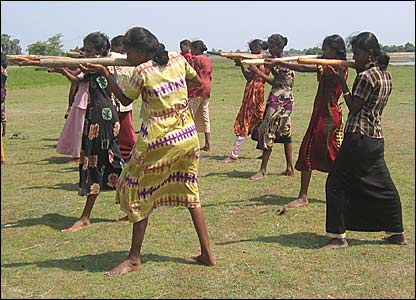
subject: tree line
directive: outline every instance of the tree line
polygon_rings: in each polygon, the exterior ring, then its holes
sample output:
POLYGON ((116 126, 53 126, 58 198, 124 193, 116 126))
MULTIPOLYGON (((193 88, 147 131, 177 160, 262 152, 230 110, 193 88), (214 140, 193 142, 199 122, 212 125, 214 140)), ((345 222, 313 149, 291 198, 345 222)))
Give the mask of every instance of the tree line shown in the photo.
MULTIPOLYGON (((62 43, 63 34, 59 33, 43 41, 38 41, 32 44, 28 45, 27 52, 34 55, 40 55, 61 56, 65 55, 65 51, 63 49, 63 41, 62 43)), ((9 34, 1 34, 1 51, 6 54, 15 55, 22 54, 22 50, 18 39, 13 39, 9 34)), ((382 50, 386 52, 415 52, 415 47, 412 43, 408 42, 406 44, 397 46, 395 45, 387 46, 389 45, 381 45, 382 50)), ((321 54, 323 50, 319 47, 313 47, 311 48, 307 48, 300 50, 292 48, 285 52, 295 55, 308 55, 321 54)), ((222 52, 222 50, 217 50, 213 48, 212 52, 222 52)), ((78 46, 74 49, 70 49, 69 51, 78 51, 78 46)), ((234 52, 245 52, 238 49, 234 52)))

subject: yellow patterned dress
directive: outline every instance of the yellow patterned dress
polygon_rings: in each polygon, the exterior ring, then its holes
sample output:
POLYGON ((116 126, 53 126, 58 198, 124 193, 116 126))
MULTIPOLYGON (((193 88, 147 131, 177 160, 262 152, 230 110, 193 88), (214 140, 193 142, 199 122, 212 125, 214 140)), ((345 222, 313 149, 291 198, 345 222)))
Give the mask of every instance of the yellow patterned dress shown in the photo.
POLYGON ((137 222, 145 218, 156 209, 165 206, 181 206, 192 208, 201 206, 197 181, 199 157, 199 142, 194 122, 188 108, 187 89, 186 79, 193 79, 197 73, 180 53, 170 52, 168 65, 162 66, 150 60, 136 67, 132 74, 129 85, 123 88, 125 95, 133 100, 142 95, 144 109, 142 123, 130 161, 125 165, 119 179, 116 195, 116 202, 120 204, 121 210, 127 213, 130 222, 137 222))

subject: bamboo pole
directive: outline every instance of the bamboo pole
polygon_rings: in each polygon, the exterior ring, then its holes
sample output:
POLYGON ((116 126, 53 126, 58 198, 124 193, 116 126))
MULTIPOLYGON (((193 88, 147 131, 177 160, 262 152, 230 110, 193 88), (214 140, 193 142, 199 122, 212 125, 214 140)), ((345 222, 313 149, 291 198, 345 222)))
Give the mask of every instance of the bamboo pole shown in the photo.
POLYGON ((247 53, 229 52, 221 52, 220 56, 232 59, 255 59, 264 58, 271 57, 265 54, 255 54, 247 53))
POLYGON ((136 66, 125 58, 77 58, 65 57, 55 56, 57 57, 49 56, 37 56, 29 55, 17 56, 11 55, 6 58, 16 64, 20 66, 34 66, 51 68, 56 67, 77 67, 81 64, 85 64, 89 63, 94 64, 100 64, 106 66, 136 66))
POLYGON ((69 59, 72 57, 62 56, 57 56, 39 55, 34 55, 26 54, 28 55, 23 54, 25 55, 8 55, 6 56, 8 60, 12 61, 15 60, 23 59, 36 60, 48 58, 48 59, 61 58, 65 59, 65 58, 69 59))
POLYGON ((342 60, 334 59, 319 59, 303 58, 299 58, 298 61, 299 64, 308 64, 325 65, 342 66, 346 67, 350 67, 354 68, 355 66, 355 62, 353 61, 342 60))
MULTIPOLYGON (((301 58, 316 58, 319 56, 317 55, 307 55, 303 56, 290 56, 278 58, 268 58, 268 61, 272 62, 277 61, 296 61, 301 58)), ((245 59, 241 61, 241 63, 249 65, 254 65, 263 64, 265 63, 265 59, 259 58, 261 59, 245 59)))
POLYGON ((66 59, 62 60, 54 58, 56 59, 40 59, 39 66, 48 67, 77 67, 81 64, 85 65, 86 63, 94 64, 98 64, 106 66, 136 66, 125 58, 77 58, 79 59, 74 58, 66 59))

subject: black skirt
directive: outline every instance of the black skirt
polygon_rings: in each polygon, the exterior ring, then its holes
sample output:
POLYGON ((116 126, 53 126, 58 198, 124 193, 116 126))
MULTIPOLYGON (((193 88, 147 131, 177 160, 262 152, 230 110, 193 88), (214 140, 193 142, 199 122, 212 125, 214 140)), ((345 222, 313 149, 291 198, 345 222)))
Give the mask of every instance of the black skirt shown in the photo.
POLYGON ((346 230, 371 232, 382 231, 397 233, 403 232, 402 211, 400 197, 391 177, 384 158, 384 139, 377 139, 355 133, 346 133, 340 150, 330 170, 326 183, 326 231, 330 233, 343 234, 346 230))

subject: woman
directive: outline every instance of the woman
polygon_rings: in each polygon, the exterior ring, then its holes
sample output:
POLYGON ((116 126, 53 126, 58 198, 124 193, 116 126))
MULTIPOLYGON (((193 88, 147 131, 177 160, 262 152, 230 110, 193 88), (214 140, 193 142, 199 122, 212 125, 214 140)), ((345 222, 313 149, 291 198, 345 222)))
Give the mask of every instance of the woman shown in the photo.
MULTIPOLYGON (((86 102, 87 102, 82 138, 79 169, 79 196, 88 196, 81 217, 70 227, 62 231, 64 232, 74 232, 91 226, 90 218, 93 207, 100 192, 104 189, 115 189, 122 166, 123 162, 118 143, 116 138, 119 132, 120 125, 116 109, 111 98, 111 92, 108 85, 108 80, 98 73, 86 74, 82 73, 76 77, 66 68, 63 69, 64 74, 72 81, 78 80, 87 84, 86 102)), ((93 32, 85 37, 83 42, 86 57, 106 57, 110 48, 110 43, 105 35, 99 32, 93 32)))
POLYGON ((390 243, 403 245, 407 243, 403 233, 402 212, 400 197, 391 177, 384 158, 384 137, 381 125, 381 116, 392 90, 392 81, 391 74, 386 70, 390 59, 381 49, 376 36, 369 32, 363 32, 352 38, 351 42, 357 73, 351 93, 346 83, 344 75, 331 67, 330 69, 338 76, 346 104, 349 110, 344 139, 340 150, 330 170, 326 183, 326 228, 327 236, 331 238, 321 249, 334 249, 347 247, 346 230, 374 232, 379 231, 386 231, 387 235, 383 240, 390 243))
POLYGON ((201 39, 191 42, 191 49, 192 55, 191 64, 201 79, 203 84, 199 87, 189 89, 189 106, 194 119, 197 132, 204 132, 205 140, 205 145, 200 149, 204 151, 210 151, 211 147, 210 138, 210 126, 209 103, 211 89, 212 73, 212 64, 210 58, 202 53, 208 49, 201 39))
MULTIPOLYGON (((313 110, 309 125, 300 147, 298 159, 294 167, 301 172, 301 186, 298 198, 289 203, 287 207, 301 207, 309 204, 307 194, 312 172, 312 170, 318 170, 324 172, 328 172, 339 150, 342 140, 343 125, 342 120, 342 112, 338 101, 343 89, 337 78, 327 66, 315 66, 290 63, 281 61, 272 63, 300 72, 313 72, 317 73, 319 83, 314 103, 313 110)), ((342 37, 338 35, 332 35, 325 38, 322 45, 323 54, 321 58, 346 60, 346 50, 345 43, 342 37)), ((341 68, 340 71, 344 76, 346 81, 348 75, 348 68, 341 68)))
MULTIPOLYGON (((294 72, 287 68, 278 66, 271 69, 271 73, 273 74, 273 78, 271 78, 260 70, 259 68, 253 65, 248 68, 261 77, 272 86, 271 90, 268 97, 263 120, 253 130, 252 139, 257 141, 257 149, 263 150, 262 161, 260 170, 249 179, 254 180, 261 180, 267 177, 266 170, 268 162, 274 143, 283 143, 285 152, 286 164, 286 169, 281 175, 294 176, 294 171, 292 161, 291 121, 291 115, 294 103, 293 91, 294 77, 294 72)), ((283 57, 283 50, 287 43, 287 38, 279 34, 273 34, 268 39, 269 53, 274 57, 283 57)))
POLYGON ((183 206, 189 209, 201 245, 201 255, 193 257, 197 262, 211 266, 215 264, 215 260, 210 251, 208 233, 200 201, 197 180, 199 157, 200 153, 198 137, 192 117, 188 108, 187 83, 196 86, 203 84, 198 75, 181 54, 177 52, 168 53, 153 34, 144 28, 134 27, 126 32, 123 42, 128 60, 137 65, 132 75, 129 86, 122 91, 111 77, 107 69, 100 65, 87 65, 86 71, 101 71, 108 80, 113 93, 126 106, 141 95, 145 105, 142 124, 131 158, 124 168, 120 177, 116 194, 116 199, 120 204, 121 209, 128 214, 128 219, 133 223, 133 233, 130 251, 126 259, 106 274, 110 276, 121 275, 141 268, 140 254, 149 215, 161 206, 183 206))
MULTIPOLYGON (((245 90, 242 103, 234 124, 234 133, 237 136, 229 156, 222 162, 227 163, 235 162, 238 158, 242 144, 247 136, 251 134, 251 131, 254 125, 261 121, 264 111, 264 86, 265 80, 260 76, 248 70, 241 64, 241 60, 236 60, 236 64, 240 65, 242 73, 246 80, 245 90)), ((261 54, 263 51, 268 49, 267 43, 259 39, 255 39, 249 43, 249 47, 252 54, 261 54)), ((269 76, 270 70, 263 65, 259 65, 258 67, 260 71, 269 76)))
POLYGON ((181 53, 190 64, 191 62, 192 57, 191 46, 191 41, 187 39, 180 41, 180 47, 181 53))

